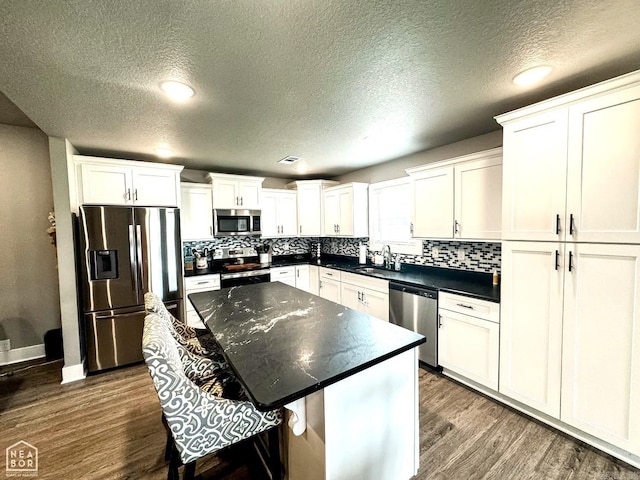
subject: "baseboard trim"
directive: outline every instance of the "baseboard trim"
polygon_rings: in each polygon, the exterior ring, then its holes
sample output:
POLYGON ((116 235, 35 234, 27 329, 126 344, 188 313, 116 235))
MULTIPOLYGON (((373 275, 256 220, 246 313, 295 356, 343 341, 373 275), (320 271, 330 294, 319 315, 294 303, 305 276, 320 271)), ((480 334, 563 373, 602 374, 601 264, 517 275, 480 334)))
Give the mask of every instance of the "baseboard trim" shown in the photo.
POLYGON ((44 344, 38 344, 9 350, 0 352, 0 365, 5 365, 22 362, 39 358, 45 357, 45 348, 44 344))
POLYGON ((577 439, 636 468, 640 468, 640 457, 607 442, 575 428, 559 420, 549 416, 500 393, 477 383, 465 377, 445 368, 442 373, 446 376, 466 386, 498 401, 568 435, 577 439))
POLYGON ((82 380, 86 377, 87 372, 83 361, 82 363, 73 365, 66 366, 66 364, 62 369, 62 380, 61 384, 65 384, 70 383, 77 381, 82 380))

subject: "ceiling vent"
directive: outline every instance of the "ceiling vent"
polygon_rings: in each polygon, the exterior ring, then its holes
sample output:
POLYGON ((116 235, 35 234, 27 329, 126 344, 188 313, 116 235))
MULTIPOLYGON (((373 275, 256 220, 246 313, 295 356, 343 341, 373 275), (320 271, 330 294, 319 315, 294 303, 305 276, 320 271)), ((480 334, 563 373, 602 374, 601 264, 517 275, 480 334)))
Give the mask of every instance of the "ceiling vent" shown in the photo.
POLYGON ((299 161, 300 159, 300 157, 292 156, 288 156, 278 161, 278 163, 289 165, 293 164, 299 161))

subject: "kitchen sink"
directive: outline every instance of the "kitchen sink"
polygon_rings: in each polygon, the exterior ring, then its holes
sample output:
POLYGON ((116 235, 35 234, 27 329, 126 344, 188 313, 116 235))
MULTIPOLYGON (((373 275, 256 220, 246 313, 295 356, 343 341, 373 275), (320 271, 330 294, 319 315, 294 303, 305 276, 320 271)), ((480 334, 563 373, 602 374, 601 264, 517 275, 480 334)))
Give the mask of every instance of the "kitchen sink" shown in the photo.
POLYGON ((385 277, 395 277, 399 272, 394 271, 385 269, 381 267, 360 267, 355 269, 356 272, 364 273, 369 274, 385 277))
POLYGON ((371 267, 360 267, 355 269, 358 270, 356 271, 367 273, 381 272, 386 271, 381 268, 371 267))

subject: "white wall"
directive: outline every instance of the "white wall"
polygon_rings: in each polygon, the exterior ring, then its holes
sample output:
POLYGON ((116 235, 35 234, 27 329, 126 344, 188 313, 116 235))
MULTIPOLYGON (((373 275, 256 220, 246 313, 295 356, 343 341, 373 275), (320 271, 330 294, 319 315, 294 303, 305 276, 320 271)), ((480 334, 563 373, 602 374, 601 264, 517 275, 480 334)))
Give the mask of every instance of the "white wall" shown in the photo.
POLYGON ((502 129, 492 132, 440 147, 415 153, 374 166, 348 173, 332 179, 341 183, 356 182, 374 183, 406 176, 404 169, 427 164, 502 146, 502 129))
POLYGON ((56 251, 45 230, 50 226, 47 217, 49 212, 53 211, 53 201, 47 136, 39 129, 5 125, 0 125, 0 339, 10 338, 12 349, 44 343, 44 332, 61 327, 56 251))
POLYGON ((81 331, 79 321, 79 315, 76 270, 76 257, 74 244, 73 227, 74 222, 71 205, 75 202, 75 183, 73 161, 74 148, 66 139, 50 137, 49 142, 50 161, 53 192, 57 221, 57 230, 59 266, 59 281, 60 289, 59 302, 61 313, 61 319, 64 351, 63 384, 83 378, 85 374, 83 362, 81 331))

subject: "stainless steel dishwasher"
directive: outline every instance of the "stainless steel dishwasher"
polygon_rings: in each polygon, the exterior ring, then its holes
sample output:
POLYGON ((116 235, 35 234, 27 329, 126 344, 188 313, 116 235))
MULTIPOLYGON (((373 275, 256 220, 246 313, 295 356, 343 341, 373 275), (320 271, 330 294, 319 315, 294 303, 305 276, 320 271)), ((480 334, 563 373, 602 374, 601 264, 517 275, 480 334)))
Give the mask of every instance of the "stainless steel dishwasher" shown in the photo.
POLYGON ((389 321, 395 324, 426 336, 426 343, 419 346, 419 360, 433 367, 438 367, 438 349, 437 336, 438 332, 437 313, 437 290, 413 287, 397 283, 389 282, 389 321))

